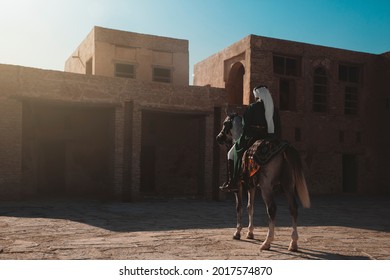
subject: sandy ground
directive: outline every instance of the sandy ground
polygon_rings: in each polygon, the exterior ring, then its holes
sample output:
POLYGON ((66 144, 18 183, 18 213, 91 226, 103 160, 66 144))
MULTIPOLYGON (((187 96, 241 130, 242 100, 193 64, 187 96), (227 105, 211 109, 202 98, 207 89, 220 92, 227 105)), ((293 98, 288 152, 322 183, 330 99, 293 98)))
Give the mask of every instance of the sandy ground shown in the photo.
POLYGON ((311 209, 299 209, 299 252, 291 252, 287 250, 290 239, 290 218, 284 197, 278 197, 277 202, 278 206, 276 236, 270 251, 259 251, 260 245, 266 234, 267 228, 267 220, 264 204, 257 197, 255 208, 255 240, 242 239, 238 241, 232 239, 236 222, 233 196, 222 202, 182 199, 158 200, 130 203, 111 203, 87 200, 55 200, 12 202, 0 202, 0 259, 85 259, 158 260, 162 259, 175 260, 186 259, 190 260, 259 259, 283 260, 294 259, 328 259, 332 260, 355 259, 381 259, 390 260, 390 197, 344 196, 313 196, 311 209))

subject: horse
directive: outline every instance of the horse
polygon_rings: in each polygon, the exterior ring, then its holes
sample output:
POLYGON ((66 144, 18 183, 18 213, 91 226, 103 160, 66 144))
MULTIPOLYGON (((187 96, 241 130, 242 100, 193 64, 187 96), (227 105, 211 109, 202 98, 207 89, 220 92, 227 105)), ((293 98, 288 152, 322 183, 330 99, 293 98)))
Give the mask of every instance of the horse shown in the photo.
MULTIPOLYGON (((268 232, 266 238, 261 245, 260 250, 269 250, 274 239, 275 221, 277 207, 274 200, 274 188, 278 185, 280 185, 287 198, 290 212, 292 219, 292 226, 291 241, 288 248, 289 251, 298 251, 298 233, 297 228, 298 206, 296 196, 298 196, 301 203, 304 208, 310 208, 310 199, 299 153, 291 144, 287 144, 282 150, 278 152, 266 163, 256 168, 254 174, 249 174, 250 170, 248 164, 248 152, 253 146, 244 153, 242 163, 242 167, 240 172, 241 178, 238 189, 235 193, 236 203, 237 225, 233 238, 237 240, 241 239, 242 221, 242 202, 244 189, 247 190, 248 198, 247 210, 249 219, 247 238, 254 239, 253 229, 254 230, 253 218, 254 212, 254 201, 256 189, 260 189, 262 198, 265 204, 268 216, 268 232), (246 183, 242 180, 246 178, 246 183)), ((242 117, 235 113, 227 116, 223 123, 222 128, 216 139, 219 144, 230 146, 238 140, 238 135, 242 130, 242 117)))

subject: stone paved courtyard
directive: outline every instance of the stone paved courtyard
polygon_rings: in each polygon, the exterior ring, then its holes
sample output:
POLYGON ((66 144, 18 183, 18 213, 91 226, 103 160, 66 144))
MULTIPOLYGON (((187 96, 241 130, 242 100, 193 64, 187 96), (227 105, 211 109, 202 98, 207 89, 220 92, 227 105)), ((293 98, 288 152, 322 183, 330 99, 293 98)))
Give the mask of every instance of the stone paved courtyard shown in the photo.
POLYGON ((342 260, 347 259, 381 259, 390 260, 390 197, 367 197, 347 195, 312 196, 312 209, 300 209, 299 218, 299 252, 291 252, 287 250, 290 238, 290 218, 284 197, 277 197, 278 206, 276 236, 270 251, 260 251, 259 247, 266 234, 267 219, 264 205, 258 196, 255 207, 255 240, 244 239, 237 241, 232 239, 235 225, 235 208, 232 194, 226 201, 221 202, 183 199, 159 200, 152 200, 131 203, 103 202, 87 200, 53 200, 10 202, 0 202, 0 259, 133 259, 154 260, 165 259, 172 260, 187 259, 192 260, 223 259, 271 259, 280 260, 297 259, 301 260, 314 259, 342 260))

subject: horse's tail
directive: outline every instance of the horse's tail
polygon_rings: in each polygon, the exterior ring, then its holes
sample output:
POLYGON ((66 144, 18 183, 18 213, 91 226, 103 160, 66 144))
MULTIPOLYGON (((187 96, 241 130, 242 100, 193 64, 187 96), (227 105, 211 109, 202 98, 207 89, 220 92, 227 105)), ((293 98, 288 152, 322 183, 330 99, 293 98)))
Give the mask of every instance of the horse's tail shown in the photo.
POLYGON ((288 147, 287 147, 285 151, 286 157, 293 171, 293 175, 295 180, 295 185, 296 191, 301 202, 303 207, 306 208, 310 208, 310 198, 305 178, 303 171, 303 168, 300 156, 298 152, 294 147, 290 146, 288 147))

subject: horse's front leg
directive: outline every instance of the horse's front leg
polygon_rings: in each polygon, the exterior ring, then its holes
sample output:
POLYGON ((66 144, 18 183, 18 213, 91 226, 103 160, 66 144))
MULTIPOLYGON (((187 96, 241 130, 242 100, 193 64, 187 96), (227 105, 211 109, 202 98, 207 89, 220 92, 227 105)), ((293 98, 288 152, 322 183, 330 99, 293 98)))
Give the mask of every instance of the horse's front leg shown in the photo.
POLYGON ((242 205, 242 188, 240 185, 237 192, 235 192, 236 203, 236 207, 237 223, 236 230, 233 236, 233 239, 239 240, 241 238, 242 222, 242 210, 243 212, 242 205))
POLYGON ((247 209, 249 221, 248 228, 247 238, 250 239, 254 239, 254 232, 253 234, 254 228, 254 219, 253 221, 254 215, 254 200, 256 188, 252 187, 248 190, 248 200, 247 209))

